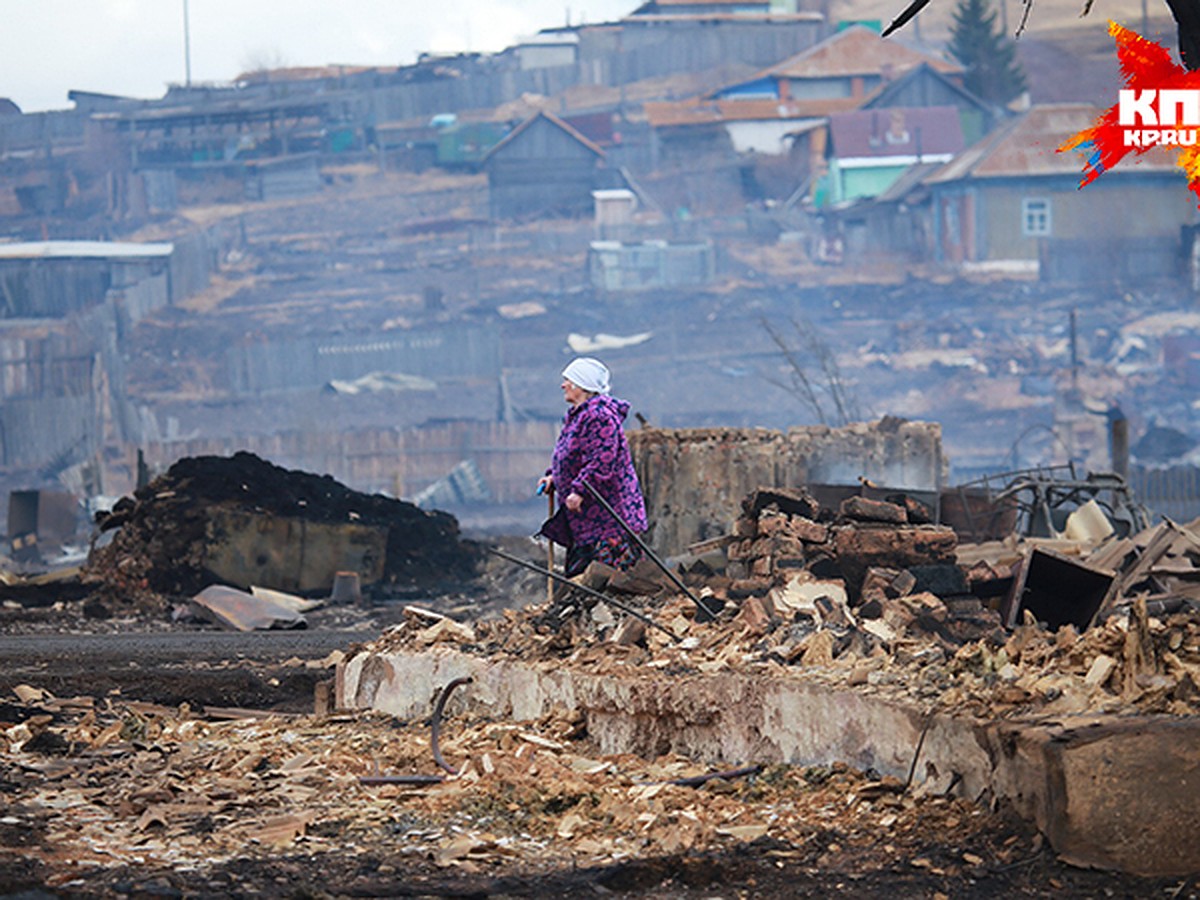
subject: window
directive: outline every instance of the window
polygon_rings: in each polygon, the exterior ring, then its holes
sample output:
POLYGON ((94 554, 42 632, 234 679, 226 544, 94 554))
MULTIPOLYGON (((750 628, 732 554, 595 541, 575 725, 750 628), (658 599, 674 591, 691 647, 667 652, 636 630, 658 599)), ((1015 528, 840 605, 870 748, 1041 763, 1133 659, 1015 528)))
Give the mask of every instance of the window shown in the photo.
POLYGON ((1022 233, 1026 236, 1046 236, 1051 234, 1051 207, 1049 199, 1035 198, 1024 198, 1022 202, 1022 233))

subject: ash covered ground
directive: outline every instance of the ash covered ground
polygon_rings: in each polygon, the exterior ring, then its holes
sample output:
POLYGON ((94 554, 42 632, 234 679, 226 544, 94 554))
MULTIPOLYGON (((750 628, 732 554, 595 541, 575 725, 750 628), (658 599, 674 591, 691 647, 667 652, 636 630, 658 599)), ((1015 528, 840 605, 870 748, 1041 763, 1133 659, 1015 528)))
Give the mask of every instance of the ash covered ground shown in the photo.
MULTIPOLYGON (((179 596, 149 588, 168 584, 146 572, 146 591, 122 606, 76 598, 38 606, 6 604, 0 646, 6 661, 0 683, 1 783, 0 882, 10 894, 34 890, 55 897, 164 896, 529 896, 545 893, 655 897, 973 896, 1196 897, 1191 878, 1151 879, 1076 869, 1058 860, 1043 838, 1000 805, 838 764, 766 767, 689 784, 671 783, 714 774, 721 767, 669 754, 651 759, 600 753, 581 715, 564 710, 532 723, 479 718, 451 704, 441 722, 441 749, 460 773, 446 778, 436 763, 430 718, 404 721, 374 712, 332 709, 319 703, 338 662, 365 647, 450 645, 462 650, 614 672, 634 666, 665 673, 787 666, 877 691, 947 696, 980 714, 1017 715, 1046 703, 1131 704, 1188 715, 1185 679, 1139 683, 1124 652, 1128 630, 1113 626, 1074 637, 1027 625, 1006 636, 990 616, 974 634, 948 628, 933 598, 878 595, 881 614, 872 627, 824 607, 820 624, 786 607, 786 594, 754 596, 698 565, 683 573, 691 588, 728 601, 717 622, 698 623, 688 600, 662 579, 633 579, 615 597, 692 641, 690 656, 653 628, 618 636, 620 616, 593 603, 547 605, 545 579, 464 542, 453 523, 432 515, 430 535, 465 549, 473 568, 451 591, 434 578, 426 595, 315 610, 307 630, 240 635, 170 615, 179 596), (425 785, 379 785, 360 779, 396 773, 443 776, 425 785), (1088 683, 1089 659, 1109 654, 1115 668, 1106 683, 1088 683)), ((188 478, 210 464, 189 462, 114 512, 129 529, 122 553, 162 565, 168 519, 159 505, 190 493, 206 502, 245 501, 246 481, 239 475, 198 489, 188 478)), ((394 509, 380 498, 377 510, 322 479, 286 478, 252 502, 282 515, 300 504, 335 520, 350 506, 361 516, 394 509)), ((1198 627, 1187 613, 1150 620, 1141 614, 1151 656, 1192 668, 1198 627)), ((542 562, 545 550, 524 536, 488 540, 525 559, 542 562)), ((782 528, 781 509, 747 504, 755 529, 782 528)), ((242 458, 240 473, 257 472, 265 488, 279 474, 242 458)), ((831 528, 880 527, 817 515, 831 528)), ((789 522, 815 541, 810 520, 789 522)), ((828 548, 811 555, 829 567, 828 548)))

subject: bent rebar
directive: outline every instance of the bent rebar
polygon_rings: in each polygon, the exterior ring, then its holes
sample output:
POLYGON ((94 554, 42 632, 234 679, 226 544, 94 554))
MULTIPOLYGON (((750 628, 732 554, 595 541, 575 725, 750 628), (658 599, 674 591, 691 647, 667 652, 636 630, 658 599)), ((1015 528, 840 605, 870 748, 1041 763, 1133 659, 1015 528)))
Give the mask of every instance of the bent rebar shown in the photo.
POLYGON ((458 775, 459 771, 448 764, 442 756, 439 745, 439 739, 441 718, 445 705, 453 691, 460 685, 472 683, 473 677, 462 677, 453 680, 447 684, 440 694, 435 705, 431 720, 431 747, 434 760, 440 768, 452 775, 458 775))

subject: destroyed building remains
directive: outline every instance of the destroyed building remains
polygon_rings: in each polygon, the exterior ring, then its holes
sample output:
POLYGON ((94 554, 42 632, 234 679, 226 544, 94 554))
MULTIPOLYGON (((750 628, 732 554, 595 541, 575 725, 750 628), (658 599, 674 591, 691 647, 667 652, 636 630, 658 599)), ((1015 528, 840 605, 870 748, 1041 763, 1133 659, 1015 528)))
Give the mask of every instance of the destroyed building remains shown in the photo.
POLYGON ((1030 96, 1008 108, 975 97, 936 39, 886 41, 861 11, 801 3, 657 0, 613 21, 551 28, 500 53, 425 54, 412 66, 263 70, 227 85, 176 85, 152 102, 76 91, 73 111, 26 115, 0 105, 0 491, 8 488, 8 549, 0 584, 0 883, 70 896, 595 893, 917 896, 1196 896, 1200 622, 1198 214, 1179 169, 1156 155, 1080 193, 1078 157, 1047 151, 1092 121, 1115 83, 1095 39, 1068 30, 1029 35, 1030 96), (548 510, 533 488, 558 431, 561 365, 579 354, 603 356, 633 407, 629 438, 652 522, 647 558, 629 574, 594 567, 577 588, 543 577, 555 554, 527 539, 548 510))
POLYGON ((213 583, 248 588, 254 585, 305 594, 330 593, 338 571, 355 572, 363 586, 382 592, 432 590, 473 577, 480 555, 475 544, 461 539, 455 519, 446 513, 422 510, 404 501, 352 491, 329 477, 289 471, 243 451, 229 458, 203 457, 180 460, 165 473, 97 517, 99 535, 116 530, 110 542, 92 550, 81 576, 107 600, 119 606, 136 600, 164 610, 171 601, 188 597, 213 583))

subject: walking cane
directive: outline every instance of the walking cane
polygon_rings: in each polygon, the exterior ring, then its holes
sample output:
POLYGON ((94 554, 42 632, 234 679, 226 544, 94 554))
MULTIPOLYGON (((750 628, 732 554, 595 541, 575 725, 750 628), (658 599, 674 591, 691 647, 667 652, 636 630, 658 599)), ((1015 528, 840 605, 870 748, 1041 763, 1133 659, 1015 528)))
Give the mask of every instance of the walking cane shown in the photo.
MULTIPOLYGON (((547 569, 549 573, 553 573, 554 569, 554 542, 551 540, 547 540, 547 569)), ((552 518, 554 514, 554 487, 551 483, 545 490, 548 502, 548 518, 552 518)), ((552 575, 548 574, 547 581, 547 603, 552 603, 554 598, 554 579, 552 575)))

